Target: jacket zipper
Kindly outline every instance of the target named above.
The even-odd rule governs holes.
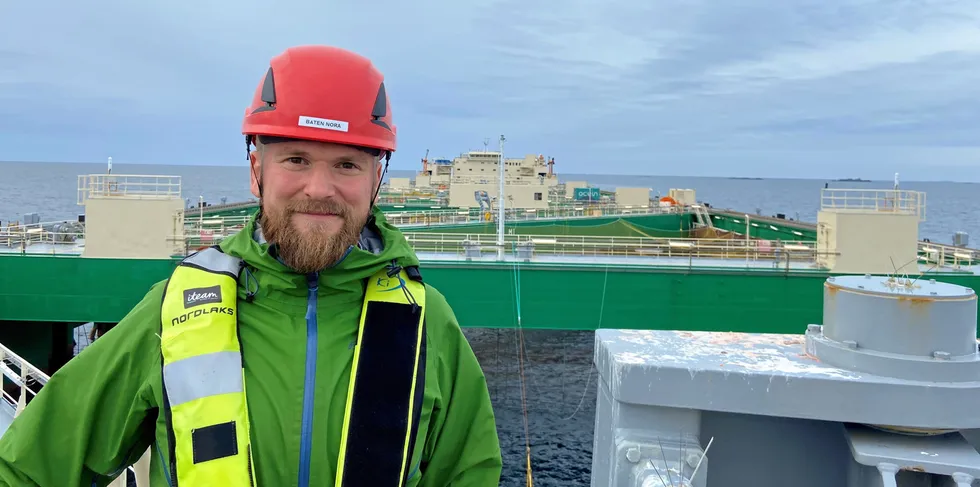
[[[306,318],[307,332],[303,405],[298,486],[303,487],[309,487],[312,438],[313,404],[314,400],[317,356],[318,331],[317,320],[318,272],[307,274],[308,294]]]

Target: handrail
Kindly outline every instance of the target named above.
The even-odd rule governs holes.
[[[862,189],[840,188],[822,188],[821,193],[821,210],[830,210],[864,212],[881,212],[914,215],[921,221],[925,221],[925,193],[918,191],[891,189]]]
[[[681,254],[689,243],[697,256],[730,256],[736,254],[743,258],[748,248],[750,256],[766,257],[781,248],[801,257],[803,252],[815,255],[816,250],[814,241],[770,241],[764,240],[726,239],[624,237],[523,235],[511,235],[504,237],[510,247],[519,242],[535,242],[535,253],[560,254],[595,255],[603,252],[607,255],[631,254],[621,249],[632,248],[636,254],[652,254],[658,250],[667,255]],[[72,221],[57,221],[28,224],[17,223],[0,227],[0,248],[23,248],[42,243],[55,247],[63,245],[68,249],[84,238],[84,224]],[[244,227],[250,216],[239,215],[218,217],[190,218],[186,221],[183,235],[169,237],[178,247],[185,250],[216,243]],[[919,241],[917,247],[920,263],[938,268],[961,269],[980,264],[980,250],[924,241]],[[478,242],[482,246],[496,245],[496,235],[455,233],[413,232],[411,225],[404,225],[402,231],[418,249],[426,249],[426,245],[440,250],[455,251],[463,249],[463,241]],[[406,219],[422,217],[426,212],[404,212]]]
[[[159,199],[181,199],[181,177],[166,175],[100,174],[78,175],[78,205],[84,205],[88,199],[99,198]]]
[[[963,268],[980,264],[980,250],[973,249],[929,242],[918,242],[918,259],[920,263],[930,266],[934,266],[938,268],[949,268],[958,270]]]
[[[650,237],[549,236],[539,235],[506,235],[504,244],[508,249],[533,248],[534,254],[570,256],[642,256],[715,258],[724,259],[782,260],[788,257],[795,261],[816,261],[816,242],[804,241],[774,241],[762,240]],[[477,247],[495,249],[497,245],[496,236],[483,234],[438,233],[421,232],[405,232],[406,238],[417,252],[456,253]]]
[[[557,219],[587,218],[601,216],[654,215],[683,213],[688,210],[682,207],[636,206],[596,206],[577,205],[568,207],[536,209],[505,209],[505,222]],[[468,209],[386,211],[385,218],[388,222],[406,229],[444,224],[469,224],[493,222],[497,212],[490,212],[490,220],[477,208]],[[251,216],[247,215],[197,215],[195,209],[185,209],[185,223],[188,233],[195,233],[199,229],[233,227],[244,225]]]
[[[35,397],[39,390],[51,379],[45,372],[31,364],[4,345],[0,344],[0,371],[4,379],[4,386],[2,392],[2,399],[6,404],[14,409],[14,417],[18,416],[24,409],[31,398]],[[6,389],[7,381],[11,382],[19,388],[16,397]]]
[[[599,256],[688,257],[725,259],[784,260],[815,262],[817,254],[816,243],[811,241],[780,241],[733,239],[579,236],[520,235],[505,235],[505,246],[508,251],[515,251],[519,248],[533,248],[534,254],[564,256]],[[451,253],[462,254],[475,249],[497,249],[496,235],[482,234],[418,232],[407,230],[402,233],[417,252]],[[172,237],[178,241],[183,241],[187,252],[206,246],[215,244],[236,231],[229,228],[227,232],[219,229],[205,229],[199,234],[186,234]]]
[[[27,224],[15,223],[0,227],[0,247],[25,247],[35,244],[45,243],[50,244],[63,244],[74,245],[77,240],[84,238],[85,227],[82,223],[71,221],[57,221],[55,222],[43,222]]]

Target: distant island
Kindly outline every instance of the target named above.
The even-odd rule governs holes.
[[[727,179],[738,180],[763,180],[763,178],[755,177],[730,177]]]
[[[837,179],[833,181],[842,182],[873,182],[870,180],[858,178],[843,178],[841,179]]]

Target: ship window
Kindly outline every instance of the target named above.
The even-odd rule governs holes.
[[[534,193],[534,200],[537,201],[541,201],[542,199],[542,193],[538,192]]]

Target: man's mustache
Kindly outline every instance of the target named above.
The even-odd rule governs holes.
[[[346,206],[331,200],[301,200],[290,202],[286,209],[291,213],[332,214],[345,218],[349,215],[349,210]]]

